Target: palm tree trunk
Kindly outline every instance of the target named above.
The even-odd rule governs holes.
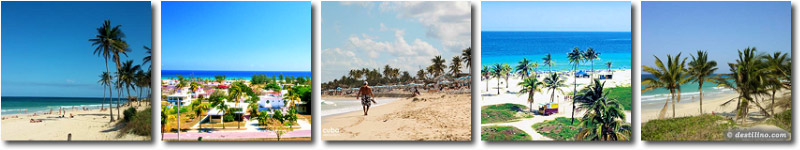
[[[681,91],[679,86],[676,90],[677,90],[676,97],[677,97],[676,100],[673,100],[673,104],[672,102],[673,108],[672,107],[673,111],[673,117],[674,119],[676,115],[675,115],[676,113],[675,108],[676,110],[675,105],[675,101],[679,102],[680,102],[681,96]]]
[[[121,97],[121,88],[118,88],[118,96],[117,105],[116,105],[118,112],[117,117],[119,120],[120,116],[120,103],[121,99],[120,101]]]
[[[577,91],[577,75],[575,72],[574,77],[574,86],[572,100],[573,98],[572,105],[572,111],[571,120],[570,124],[573,124],[575,119],[574,117],[575,107],[576,107],[575,102],[575,98]],[[577,73],[577,62],[574,67],[574,69]]]
[[[772,98],[771,106],[770,108],[773,115],[775,114],[774,110],[775,106],[774,103],[775,105],[774,101],[775,103],[775,97],[776,89],[773,89],[772,91],[771,100]]]
[[[112,86],[108,86],[109,90],[109,110],[110,114],[109,119],[110,117],[110,122],[114,122],[115,120],[113,116],[113,107],[112,109],[113,101],[113,91]],[[106,63],[105,62],[106,72],[110,74],[108,67],[108,62],[106,57],[105,59]]]
[[[487,78],[486,86],[486,90],[488,93],[488,85],[489,87],[488,83],[489,85],[489,80],[491,79]]]
[[[497,83],[497,94],[499,95],[500,94],[499,90],[500,88],[499,83],[500,85],[500,78],[497,78],[498,82]]]
[[[700,114],[702,115],[704,114],[703,109],[702,101],[704,96],[702,88],[703,83],[702,80],[702,78],[699,83],[699,90],[700,96],[699,100],[700,104]]]
[[[673,101],[674,94],[674,90],[670,89],[670,93],[669,94],[668,99],[665,100],[665,103],[661,110],[659,114],[659,119],[664,119],[669,105],[669,103],[672,99]]]
[[[532,112],[533,112],[532,105],[532,104],[534,101],[534,93],[535,95],[534,89],[531,89],[529,93],[529,111]]]

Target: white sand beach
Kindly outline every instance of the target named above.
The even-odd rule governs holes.
[[[152,138],[130,134],[122,134],[120,137],[120,131],[121,127],[115,127],[116,122],[110,123],[108,118],[109,114],[109,110],[100,111],[100,109],[96,109],[82,110],[78,109],[74,110],[69,109],[64,118],[60,118],[57,112],[47,115],[38,114],[32,117],[33,113],[27,114],[3,115],[2,126],[2,140],[7,141],[27,141],[31,140],[42,141],[66,141],[70,133],[73,141],[148,141]],[[30,119],[41,120],[41,122],[32,123]],[[136,109],[141,110],[147,108],[143,106]],[[117,116],[117,111],[115,108],[113,116]],[[70,114],[74,115],[74,118],[69,118]],[[120,108],[124,110],[131,106]]]

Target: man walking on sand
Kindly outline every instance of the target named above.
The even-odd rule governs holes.
[[[360,88],[358,93],[357,94],[357,99],[360,98],[361,98],[361,102],[365,117],[367,114],[368,116],[369,107],[370,109],[371,103],[369,102],[376,103],[373,98],[374,96],[371,89],[368,85],[368,81],[364,81],[364,83],[362,87]]]

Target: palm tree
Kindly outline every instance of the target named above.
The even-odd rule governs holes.
[[[574,101],[575,95],[577,92],[577,75],[578,69],[579,64],[585,60],[585,56],[586,54],[582,51],[580,51],[576,46],[568,55],[569,62],[573,64],[574,78],[573,100],[572,106],[573,104],[571,123],[574,123],[574,115],[576,104]]]
[[[470,68],[471,66],[471,59],[472,51],[471,47],[465,48],[467,49],[462,50],[462,52],[460,60],[463,61],[464,64],[466,68]],[[471,69],[468,69],[470,74],[471,74]]]
[[[209,100],[211,103],[211,107],[213,107],[219,110],[219,112],[222,112],[222,114],[220,118],[221,124],[222,122],[223,129],[225,129],[224,118],[224,117],[227,113],[229,108],[225,103],[227,101],[221,97],[213,97],[215,98],[210,98]]]
[[[702,104],[704,95],[703,90],[703,85],[707,78],[713,74],[718,68],[716,68],[717,62],[712,60],[710,62],[708,59],[708,53],[705,51],[701,51],[697,50],[697,56],[694,55],[690,55],[692,58],[688,65],[689,65],[689,73],[695,82],[699,83],[698,89],[699,91],[700,113],[703,114],[703,108]]]
[[[609,61],[607,62],[606,63],[607,68],[608,66],[608,70],[606,71],[611,72],[612,63],[613,62]]]
[[[499,96],[500,92],[499,90],[500,88],[500,77],[504,76],[503,75],[503,68],[501,64],[494,64],[491,69],[492,69],[490,73],[491,75],[497,79],[497,93]]]
[[[136,71],[135,76],[135,81],[137,81],[133,84],[139,87],[139,94],[137,98],[138,107],[139,106],[141,106],[141,101],[143,100],[138,99],[142,97],[142,93],[144,92],[144,87],[148,86],[149,84],[149,80],[145,74],[145,73],[140,67],[140,69]]]
[[[551,55],[550,53],[549,53],[545,55],[543,59],[543,64],[547,66],[548,66],[548,71],[551,71],[551,66],[554,65],[555,62],[552,60]]]
[[[593,77],[595,73],[594,72],[594,68],[593,70],[594,65],[593,64],[593,60],[598,59],[599,59],[598,55],[600,55],[600,53],[595,51],[594,49],[590,47],[583,53],[584,57],[585,60],[589,60],[591,64],[592,76]]]
[[[769,76],[766,83],[768,88],[771,92],[771,99],[772,101],[770,105],[771,113],[774,114],[775,95],[778,90],[786,88],[787,89],[791,87],[785,85],[782,81],[792,81],[786,74],[791,71],[787,71],[782,67],[788,65],[790,60],[786,53],[775,52],[771,55],[764,56],[764,60],[767,66]]]
[[[537,77],[536,73],[537,71],[538,66],[539,68],[539,63],[535,62],[534,61],[531,65],[533,71],[532,72],[534,75],[534,77]]]
[[[436,77],[440,76],[441,75],[446,71],[444,70],[448,67],[444,64],[446,63],[444,59],[442,59],[441,55],[437,56],[430,60],[434,63],[430,66],[432,70],[433,71],[429,73],[431,73]]]
[[[455,56],[452,58],[451,67],[450,65],[451,71],[454,77],[458,77],[461,71],[461,58],[457,56]]]
[[[680,98],[680,84],[683,84],[689,81],[688,75],[686,72],[685,64],[686,58],[680,59],[680,53],[674,57],[667,55],[667,65],[665,66],[663,62],[655,55],[655,63],[657,68],[652,68],[648,66],[643,66],[643,71],[648,72],[654,76],[653,78],[642,79],[642,92],[644,92],[660,88],[664,88],[670,91],[670,98],[666,100],[664,105],[659,115],[659,118],[662,119],[666,113],[669,102],[672,101],[673,113],[673,117],[675,117],[675,101],[678,101]]]
[[[485,65],[483,65],[481,71],[481,75],[482,79],[486,79],[486,91],[488,92],[489,89],[488,88],[489,80],[491,76],[490,77],[492,70],[491,72],[490,68]]]
[[[120,47],[128,44],[121,44],[122,40],[125,36],[121,29],[120,30],[121,25],[119,25],[112,27],[110,21],[111,20],[105,20],[102,26],[96,29],[97,30],[97,34],[94,39],[89,39],[90,42],[92,42],[92,46],[97,46],[93,53],[104,58],[105,62],[106,72],[109,72],[108,61],[112,54],[116,54],[119,50],[123,50],[127,47]],[[110,111],[110,122],[114,122],[113,109],[109,109]],[[113,97],[113,89],[109,85],[109,97]],[[110,100],[110,105],[112,105],[112,100]]]
[[[420,69],[417,73],[417,75],[416,75],[418,80],[423,80],[424,83],[425,78],[425,74],[426,74],[424,69]]]
[[[132,87],[135,91],[135,83],[137,78],[136,77],[136,71],[141,69],[139,65],[133,65],[133,61],[132,60],[128,60],[122,64],[121,68],[118,68],[117,74],[118,82],[122,81],[121,82],[121,84],[125,87],[127,92],[127,96],[130,97],[130,90]]]
[[[534,96],[536,92],[541,92],[542,86],[543,88],[543,83],[541,82],[537,79],[528,77],[529,78],[526,78],[521,82],[517,84],[523,88],[519,90],[519,94],[526,93],[528,94],[529,111],[533,113],[532,105],[534,102]]]
[[[608,141],[625,141],[630,140],[631,130],[630,124],[626,123],[625,120],[626,116],[622,104],[615,99],[611,99],[607,98],[607,93],[604,93],[603,88],[605,82],[601,83],[598,79],[593,79],[594,84],[589,87],[587,92],[575,98],[575,102],[580,104],[580,108],[586,109],[585,114],[581,120],[580,125],[580,130],[576,137],[577,140]]]
[[[505,81],[506,85],[506,88],[510,87],[509,86],[509,81],[508,83],[509,78],[511,75],[512,70],[513,70],[508,64],[504,63],[502,66],[502,76],[505,78],[506,82]]]
[[[108,72],[104,72],[98,77],[102,78],[97,82],[104,86],[104,98],[103,103],[104,103],[106,99],[105,91],[105,87],[110,86],[111,86],[111,83],[114,83],[113,78]],[[109,108],[113,107],[111,105],[113,104],[109,103]],[[111,115],[113,118],[113,111],[111,111]],[[101,109],[103,109],[103,106],[105,105],[101,105]],[[109,102],[110,100],[112,98],[109,98]]]
[[[146,46],[143,46],[143,48],[147,51],[144,53],[148,54],[143,58],[143,63],[141,64],[145,64],[151,62],[151,48]]]
[[[773,116],[755,100],[754,96],[761,95],[766,95],[768,90],[766,85],[770,70],[766,62],[763,62],[761,58],[766,56],[756,54],[756,47],[751,48],[749,47],[743,50],[745,51],[739,50],[738,53],[739,57],[736,61],[736,63],[728,63],[731,73],[727,78],[734,81],[735,84],[728,83],[723,80],[721,82],[718,86],[731,88],[737,91],[740,95],[738,98],[737,117],[742,119],[747,118],[750,106],[751,103],[756,105],[767,118]]]
[[[544,81],[543,79],[544,87],[551,91],[551,102],[555,101],[554,100],[554,95],[555,91],[563,92],[563,91],[560,87],[566,86],[564,84],[564,80],[561,76],[556,73],[551,73],[549,76],[545,77]]]
[[[515,72],[516,72],[520,75],[522,80],[525,78],[529,77],[529,73],[531,69],[531,65],[530,61],[525,58],[523,58],[518,64],[515,68]]]

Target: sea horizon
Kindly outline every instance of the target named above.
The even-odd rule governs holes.
[[[581,50],[585,50],[591,47],[599,53],[599,59],[594,60],[594,70],[599,71],[607,70],[606,62],[612,62],[611,70],[631,69],[632,56],[631,49],[631,32],[579,31],[482,31],[482,44],[481,65],[491,65],[497,63],[501,64],[506,63],[513,66],[524,58],[540,64],[536,71],[551,70],[563,71],[572,70],[572,64],[567,60],[567,55],[573,48],[577,47]],[[555,63],[550,70],[543,64],[542,59],[548,52]],[[578,70],[591,70],[591,62],[587,61],[579,66]]]
[[[185,77],[189,77],[210,78],[208,79],[214,78],[215,75],[225,75],[227,79],[243,79],[250,80],[253,75],[258,74],[263,74],[269,77],[274,76],[278,77],[281,73],[285,76],[304,77],[311,77],[311,71],[236,71],[214,70],[161,70],[161,80],[166,79],[177,78],[177,75],[181,75]]]
[[[28,113],[38,113],[47,112],[50,110],[57,110],[60,108],[72,108],[73,106],[79,109],[85,107],[89,109],[96,109],[102,107],[101,105],[109,104],[107,102],[108,97],[105,98],[101,97],[35,97],[24,96],[26,97],[14,96],[2,96],[2,103],[0,109],[3,115],[25,114],[26,109]],[[127,99],[122,98],[120,102],[122,104],[127,103]],[[110,97],[116,101],[117,97]]]

